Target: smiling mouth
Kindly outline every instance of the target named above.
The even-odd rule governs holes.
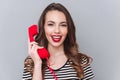
[[[61,40],[62,36],[60,35],[52,35],[51,37],[54,42],[59,42]]]

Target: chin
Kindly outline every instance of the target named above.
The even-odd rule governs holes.
[[[63,46],[63,43],[61,42],[56,42],[58,43],[54,42],[51,42],[50,45],[54,47],[58,47]]]
[[[64,44],[52,44],[53,47],[59,47],[63,45]]]

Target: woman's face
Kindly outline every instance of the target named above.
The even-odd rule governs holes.
[[[63,43],[66,37],[68,32],[68,28],[66,18],[64,14],[64,13],[61,12],[56,10],[51,11],[47,12],[45,19],[45,21],[44,28],[46,37],[48,41],[48,45],[50,45],[54,47],[64,46],[63,45]]]

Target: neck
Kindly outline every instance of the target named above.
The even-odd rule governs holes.
[[[62,54],[64,54],[64,46],[62,45],[58,47],[53,47],[55,46],[48,45],[48,50],[51,56],[58,56]]]

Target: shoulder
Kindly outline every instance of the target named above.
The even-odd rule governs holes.
[[[92,67],[89,65],[91,64],[88,65],[84,67],[83,66],[84,76],[83,80],[90,80],[95,77],[94,76],[94,75]]]
[[[32,80],[32,77],[30,72],[26,70],[26,69],[25,67],[23,72],[22,79],[25,80]]]
[[[92,62],[92,58],[91,57],[87,55],[82,53],[78,53],[79,59],[82,66],[84,66],[88,65]]]
[[[81,57],[81,63],[83,67],[84,75],[84,76],[83,80],[91,80],[94,76],[93,70],[91,66],[92,58],[85,54],[79,53]]]

